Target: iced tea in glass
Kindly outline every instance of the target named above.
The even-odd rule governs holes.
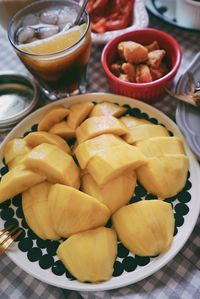
[[[8,32],[9,39],[19,57],[28,69],[38,81],[48,97],[53,100],[72,94],[85,92],[86,69],[90,54],[91,42],[91,37],[89,19],[87,12],[85,11],[82,17],[80,24],[76,25],[73,23],[79,11],[80,7],[77,3],[69,0],[43,0],[35,2],[21,10],[12,18]]]

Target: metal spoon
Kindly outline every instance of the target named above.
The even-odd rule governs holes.
[[[82,4],[78,14],[76,18],[76,20],[75,20],[73,25],[79,25],[81,21],[82,17],[82,15],[88,2],[88,0],[84,0]]]
[[[88,2],[88,0],[84,0],[81,6],[77,16],[74,22],[71,22],[67,23],[63,29],[63,31],[67,31],[72,28],[72,27],[80,24],[82,19],[82,15]]]

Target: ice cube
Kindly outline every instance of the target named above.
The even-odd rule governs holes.
[[[61,10],[60,11],[58,17],[57,25],[58,23],[58,25],[65,24],[69,22],[74,23],[72,22],[76,19],[77,13],[75,11],[71,10],[67,9],[69,8],[65,8]]]
[[[42,26],[38,28],[37,27],[36,33],[36,37],[39,39],[43,39],[54,35],[58,33],[59,31],[59,27],[55,25],[49,25],[45,26],[46,25]]]
[[[58,12],[60,11],[56,10],[45,10],[47,11],[43,11],[40,15],[40,19],[41,23],[51,24],[55,25],[57,23],[58,17]]]
[[[17,40],[20,44],[23,43],[29,42],[34,36],[35,34],[35,30],[33,28],[26,26],[24,27],[22,27],[18,30],[17,35]]]
[[[39,20],[37,16],[33,14],[28,14],[30,15],[25,16],[22,22],[23,27],[24,26],[28,26],[35,25],[39,22]]]

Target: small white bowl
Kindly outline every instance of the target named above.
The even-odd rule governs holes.
[[[194,29],[200,29],[200,3],[199,1],[189,0],[177,0],[176,7],[176,15],[177,23],[183,26],[185,26]]]

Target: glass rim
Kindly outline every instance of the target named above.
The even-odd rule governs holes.
[[[59,2],[67,2],[73,4],[78,7],[81,7],[80,4],[72,0],[60,0],[55,2],[54,0],[39,0],[27,5],[21,9],[12,17],[8,27],[8,38],[13,47],[19,52],[28,56],[35,57],[50,57],[55,55],[56,54],[61,54],[65,52],[65,51],[69,51],[79,44],[85,37],[90,27],[90,20],[88,12],[85,9],[84,12],[86,16],[86,28],[82,36],[72,45],[66,48],[56,52],[54,52],[47,54],[40,54],[30,53],[26,51],[19,49],[20,48],[16,45],[11,36],[11,28],[14,23],[19,15],[29,8],[30,8],[41,3],[50,2],[59,4]]]

